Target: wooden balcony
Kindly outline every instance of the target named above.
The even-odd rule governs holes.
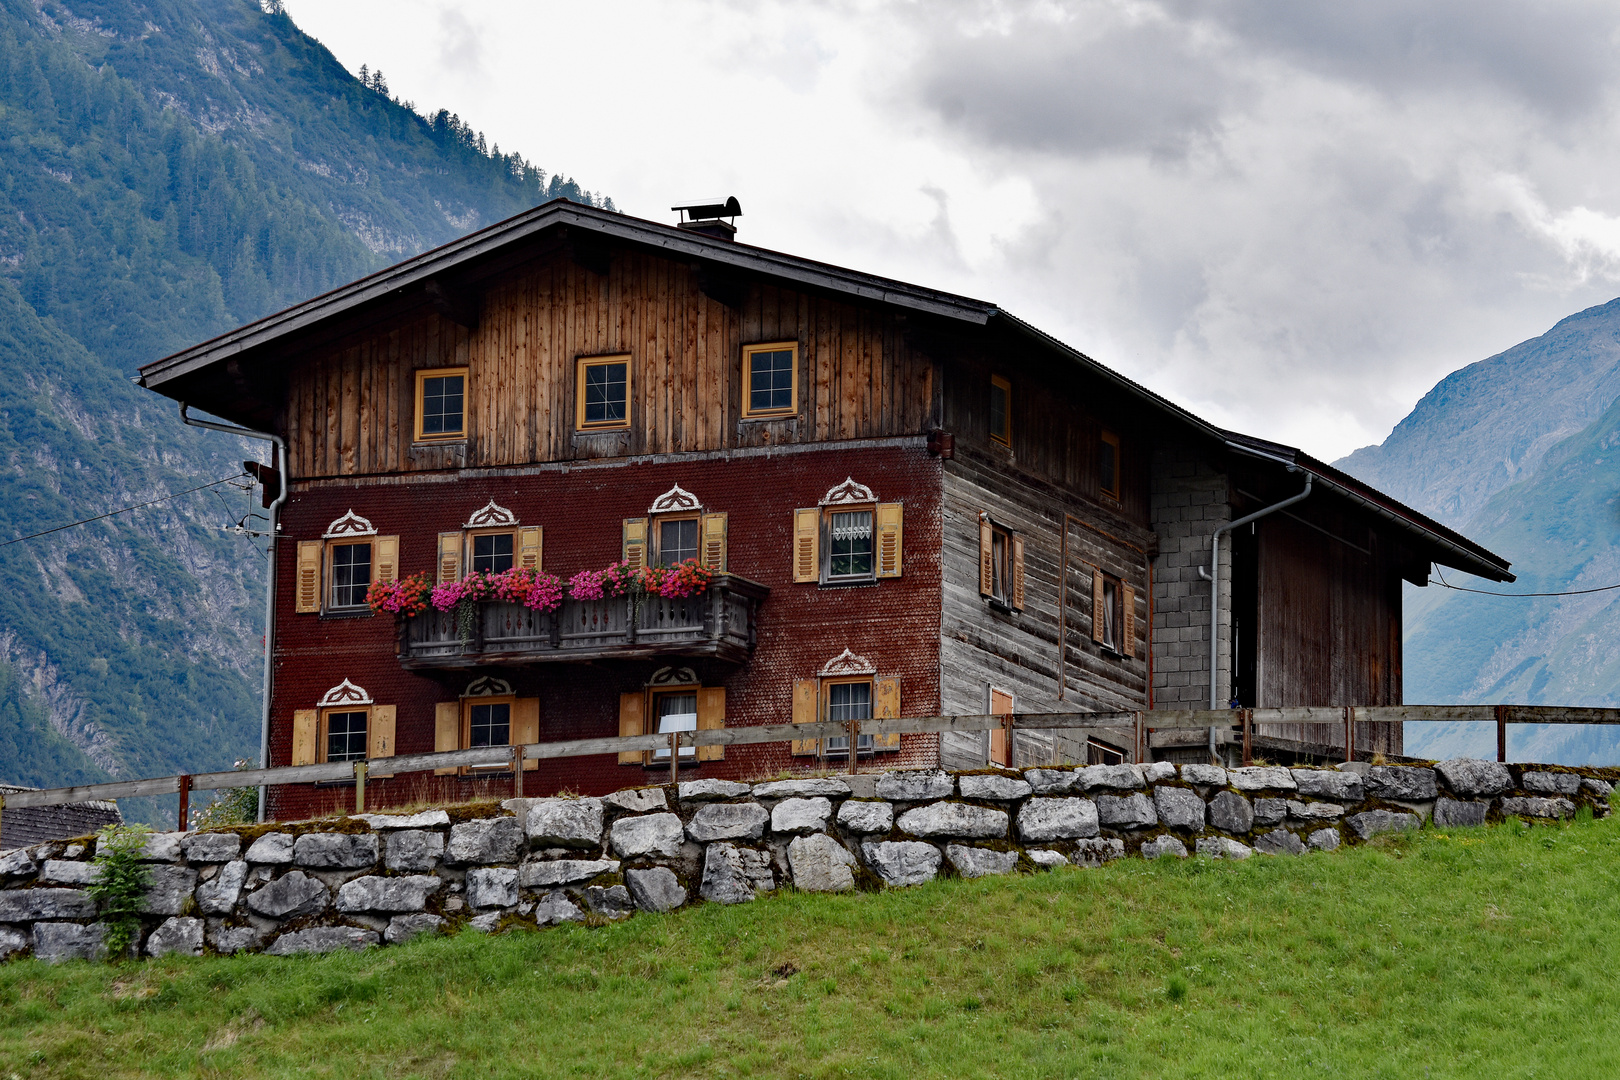
[[[667,657],[711,657],[738,664],[746,660],[755,643],[755,611],[769,594],[769,587],[732,575],[719,575],[703,595],[682,599],[646,598],[638,605],[623,597],[593,601],[565,599],[557,612],[542,614],[520,605],[496,602],[480,604],[470,639],[464,642],[457,628],[455,613],[430,610],[403,621],[398,649],[401,666],[411,670],[463,668]]]

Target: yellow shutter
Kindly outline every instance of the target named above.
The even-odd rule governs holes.
[[[437,585],[458,581],[461,575],[463,535],[460,531],[439,533],[438,538]]]
[[[539,572],[543,564],[543,529],[539,527],[525,527],[518,530],[518,567]]]
[[[397,710],[395,705],[375,705],[371,708],[368,723],[368,759],[389,758],[396,754],[396,716]],[[372,778],[385,778],[393,774],[368,768],[368,776]]]
[[[994,582],[993,528],[987,515],[980,514],[979,523],[979,587],[981,596],[993,596]]]
[[[645,695],[641,692],[620,694],[619,719],[619,737],[639,736],[646,733],[644,723]],[[648,758],[645,751],[628,751],[618,754],[618,763],[622,765],[641,765]]]
[[[1135,622],[1135,590],[1129,586],[1122,586],[1122,602],[1123,608],[1121,652],[1126,656],[1134,659],[1136,655]]]
[[[1018,536],[1014,536],[1011,541],[1012,551],[1012,582],[1010,603],[1012,607],[1021,611],[1025,605],[1025,592],[1024,587],[1025,579],[1024,540]]]
[[[512,706],[512,723],[510,733],[510,742],[514,745],[527,745],[539,742],[539,725],[540,703],[538,698],[516,698]],[[525,772],[538,769],[538,759],[525,758],[523,766]]]
[[[320,570],[323,541],[299,541],[297,545],[297,566],[295,582],[295,612],[300,613],[318,613],[321,609],[320,598]]]
[[[435,752],[448,752],[460,749],[460,701],[435,703]],[[451,775],[459,772],[455,766],[434,769],[435,775]]]
[[[720,730],[725,728],[725,689],[721,687],[698,689],[697,694],[697,721],[696,726],[698,730]],[[724,745],[719,745],[697,746],[697,761],[720,760],[724,759]]]
[[[874,684],[875,698],[874,718],[879,719],[897,718],[901,715],[900,708],[900,679],[892,676],[877,678]],[[874,734],[874,751],[898,751],[900,747],[900,735],[896,733]]]
[[[1100,570],[1094,570],[1093,575],[1092,634],[1093,640],[1100,643],[1104,640],[1105,620],[1105,605],[1104,576]]]
[[[876,511],[877,551],[877,578],[897,578],[901,576],[903,539],[903,505],[898,503],[878,504]]]
[[[818,718],[818,679],[794,679],[792,695],[792,722],[796,724],[817,722]],[[794,739],[791,745],[791,754],[796,755],[815,755],[819,753],[819,739]]]
[[[819,540],[820,510],[813,507],[794,510],[793,549],[793,582],[815,582],[819,580]]]
[[[379,582],[393,582],[398,579],[399,557],[399,539],[397,535],[375,537],[373,543],[374,563],[372,580]]]
[[[700,555],[701,563],[704,567],[717,573],[725,573],[727,568],[727,513],[708,513],[701,516],[701,542]]]
[[[647,566],[647,550],[648,518],[630,518],[623,521],[623,532],[622,559],[633,570]]]
[[[293,734],[290,764],[295,766],[314,764],[316,760],[316,744],[318,720],[318,713],[316,709],[296,709],[293,715]]]

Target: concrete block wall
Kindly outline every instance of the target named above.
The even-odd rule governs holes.
[[[1151,522],[1159,541],[1159,553],[1153,563],[1153,706],[1158,709],[1201,709],[1209,707],[1209,634],[1211,585],[1199,576],[1199,567],[1207,567],[1213,530],[1232,520],[1227,476],[1209,467],[1206,455],[1195,455],[1190,448],[1167,445],[1156,450],[1152,464]],[[1223,704],[1230,698],[1230,549],[1224,544],[1221,554],[1221,621],[1217,633],[1219,701]]]

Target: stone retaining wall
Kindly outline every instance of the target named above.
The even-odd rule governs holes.
[[[1431,767],[1355,765],[1344,770],[1154,764],[951,774],[925,771],[743,783],[713,779],[624,791],[598,798],[517,799],[479,810],[462,808],[153,836],[146,847],[154,875],[138,949],[147,954],[253,951],[288,954],[399,943],[421,933],[611,920],[700,902],[740,903],[787,884],[806,892],[911,886],[944,875],[967,877],[1100,863],[1129,856],[1243,858],[1332,849],[1405,828],[1480,825],[1510,817],[1568,819],[1583,805],[1607,815],[1612,785],[1595,774],[1456,759]],[[102,927],[84,887],[94,879],[93,841],[46,843],[0,855],[0,957],[30,954],[52,960],[102,956]]]

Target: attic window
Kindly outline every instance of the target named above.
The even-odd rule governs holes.
[[[1118,436],[1108,430],[1100,433],[1098,464],[1098,476],[1099,488],[1102,494],[1111,498],[1118,499],[1120,490],[1119,474],[1120,470],[1120,442]]]
[[[746,401],[743,415],[749,418],[772,418],[790,416],[796,413],[797,343],[747,345],[743,349],[743,372],[746,385]]]
[[[465,396],[467,367],[423,370],[416,372],[415,417],[415,436],[417,441],[433,441],[459,439],[466,437],[465,414]]]
[[[577,365],[577,428],[581,431],[624,428],[629,427],[630,359],[627,355],[595,358],[581,358]]]
[[[992,376],[989,403],[989,434],[994,441],[1010,446],[1010,408],[1011,390],[1009,381],[999,376]]]

